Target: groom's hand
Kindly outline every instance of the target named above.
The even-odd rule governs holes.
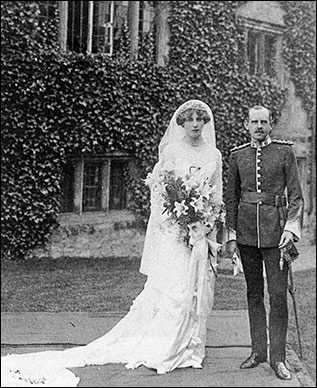
[[[294,240],[292,232],[288,231],[284,231],[282,234],[279,244],[279,248],[282,249],[288,247]]]
[[[231,240],[226,243],[226,251],[229,259],[233,259],[232,258],[237,249],[237,244],[236,240]]]

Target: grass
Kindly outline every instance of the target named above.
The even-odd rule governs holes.
[[[41,259],[32,259],[24,261],[1,261],[1,312],[63,312],[68,311],[87,312],[128,311],[132,301],[142,290],[146,277],[139,273],[140,258],[73,259],[73,257],[53,260]],[[294,273],[294,280],[297,287],[296,295],[303,353],[303,361],[316,385],[316,269]],[[234,310],[247,309],[246,296],[246,288],[244,278],[241,274],[233,278],[229,276],[219,276],[215,288],[215,310]],[[289,320],[288,341],[296,353],[299,354],[298,342],[294,314],[293,304],[290,297],[289,304]]]
[[[127,310],[135,296],[142,290],[146,277],[138,272],[138,261],[134,259],[113,258],[105,259],[76,259],[66,258],[54,260],[39,260],[33,259],[19,262],[15,261],[3,262],[1,272],[2,292],[1,305],[2,311],[18,312],[29,311],[50,312],[73,311],[93,311],[97,312]]]

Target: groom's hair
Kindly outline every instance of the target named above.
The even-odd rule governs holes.
[[[254,105],[253,107],[249,108],[247,114],[245,118],[245,122],[247,123],[249,121],[250,113],[251,110],[259,110],[264,109],[268,111],[269,115],[269,121],[271,125],[273,122],[273,118],[272,111],[268,108],[264,106],[260,105]]]
[[[202,109],[193,108],[189,108],[184,111],[179,113],[177,117],[176,118],[176,123],[181,126],[183,126],[186,120],[190,119],[194,112],[196,112],[198,116],[198,118],[203,120],[205,125],[207,123],[211,120],[211,119],[210,115],[206,111]]]

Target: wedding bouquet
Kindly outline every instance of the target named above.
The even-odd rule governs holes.
[[[158,195],[160,199],[162,210],[162,214],[166,214],[166,220],[174,224],[177,223],[179,227],[180,237],[187,245],[191,245],[191,236],[195,230],[200,230],[206,234],[220,218],[223,212],[223,203],[215,200],[215,193],[212,188],[207,179],[203,177],[202,171],[198,168],[192,167],[190,172],[186,176],[181,176],[176,173],[173,163],[168,162],[148,175],[144,182],[152,189],[154,194]]]

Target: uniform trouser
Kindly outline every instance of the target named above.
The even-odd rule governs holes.
[[[285,262],[282,270],[279,268],[280,252],[279,248],[260,248],[238,244],[247,285],[247,296],[252,348],[252,352],[256,352],[262,357],[267,357],[267,338],[266,315],[264,300],[264,289],[263,262],[264,260],[267,279],[270,307],[269,318],[269,339],[270,345],[269,350],[270,363],[279,362],[285,362],[286,342],[288,318],[287,296],[288,266]]]

